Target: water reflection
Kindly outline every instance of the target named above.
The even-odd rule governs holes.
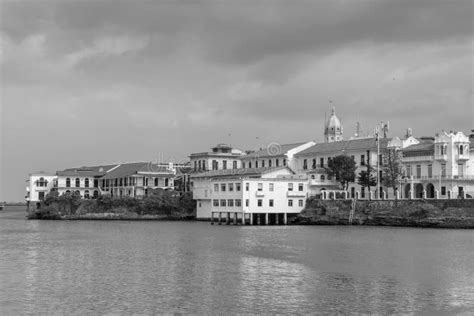
[[[10,215],[0,219],[0,254],[0,312],[8,314],[39,313],[51,314],[118,313],[259,313],[345,313],[382,314],[419,312],[460,313],[474,309],[473,261],[474,257],[472,232],[465,230],[435,230],[352,227],[245,227],[211,226],[205,223],[145,222],[54,222],[28,221]]]

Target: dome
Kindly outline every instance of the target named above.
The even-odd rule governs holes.
[[[340,120],[336,115],[335,111],[335,107],[333,107],[331,115],[327,121],[326,123],[324,135],[326,136],[326,141],[337,141],[342,140],[342,138],[343,128]]]

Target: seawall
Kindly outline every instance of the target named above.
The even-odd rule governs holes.
[[[352,225],[389,226],[420,227],[457,228],[474,228],[474,199],[430,200],[421,200],[358,200],[355,205],[355,211],[353,215]],[[330,200],[308,199],[306,207],[297,217],[292,220],[292,224],[309,225],[349,225],[349,221],[353,200]]]

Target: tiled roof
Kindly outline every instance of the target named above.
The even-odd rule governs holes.
[[[295,173],[288,168],[283,166],[281,167],[268,167],[244,169],[236,169],[218,170],[214,170],[200,173],[196,173],[191,175],[192,178],[207,177],[226,177],[235,176],[237,177],[260,176],[266,173],[279,170],[286,169],[290,170],[293,173]]]
[[[295,154],[295,156],[306,156],[326,154],[338,153],[354,151],[361,150],[370,150],[377,149],[377,143],[375,138],[363,138],[359,139],[355,139],[335,142],[325,143],[319,143],[299,153]],[[391,140],[388,138],[379,138],[380,144],[380,149],[386,148],[388,143]]]
[[[160,173],[173,175],[174,173],[168,170],[166,166],[156,164],[148,162],[138,162],[134,163],[127,163],[118,165],[118,167],[112,170],[101,179],[111,179],[127,177],[137,174],[141,173],[146,174]]]
[[[280,156],[284,155],[289,151],[293,149],[302,145],[306,144],[308,142],[303,142],[299,143],[287,144],[271,146],[271,148],[266,148],[249,154],[241,158],[244,159],[242,160],[254,158],[271,157]]]
[[[92,166],[86,166],[73,168],[69,168],[61,171],[58,171],[55,173],[59,176],[101,176],[111,169],[117,166],[117,164],[113,164],[115,165]]]
[[[403,149],[402,150],[403,154],[405,157],[412,156],[419,156],[420,154],[427,155],[433,155],[434,153],[434,143],[426,142],[409,146]]]

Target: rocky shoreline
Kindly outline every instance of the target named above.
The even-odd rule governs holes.
[[[447,228],[465,228],[470,229],[474,228],[474,199],[458,200],[392,200],[376,201],[360,200],[356,202],[351,224],[349,220],[352,207],[352,200],[327,200],[309,199],[306,207],[299,215],[292,219],[291,224],[298,225],[356,225],[379,226],[420,227]]]

